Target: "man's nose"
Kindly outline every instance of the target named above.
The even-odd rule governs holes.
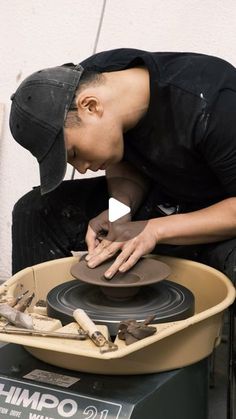
[[[81,174],[85,174],[86,172],[89,168],[89,163],[79,163],[76,168]]]

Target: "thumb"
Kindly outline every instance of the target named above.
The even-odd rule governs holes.
[[[97,235],[93,229],[92,229],[89,224],[85,238],[85,241],[87,245],[88,251],[88,253],[94,252],[93,251],[96,247],[98,243],[97,236]]]

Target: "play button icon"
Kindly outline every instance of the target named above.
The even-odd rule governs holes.
[[[108,217],[108,218],[110,222],[114,222],[131,212],[131,208],[114,198],[110,198],[109,200]]]
[[[141,207],[141,211],[139,214],[139,210],[133,214],[131,208],[124,203],[113,197],[109,197],[106,202],[106,207],[101,207],[102,212],[97,214],[94,218],[90,219],[89,225],[95,234],[94,237],[96,237],[99,242],[105,239],[115,242],[127,241],[139,235],[145,228],[149,220],[145,218],[145,208],[142,212],[142,204]],[[110,189],[107,189],[112,196],[119,196],[121,190],[124,196],[130,197],[130,193],[129,188],[134,186],[134,181],[131,182],[129,178],[121,177],[109,177],[109,185]],[[140,190],[144,185],[137,183],[137,189]]]

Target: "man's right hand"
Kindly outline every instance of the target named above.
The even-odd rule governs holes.
[[[103,236],[107,234],[109,230],[109,228],[108,209],[101,213],[97,216],[90,220],[85,238],[86,243],[88,248],[88,253],[92,253],[96,247],[97,247],[101,240]]]
[[[103,239],[105,239],[107,235],[112,236],[112,224],[109,220],[108,215],[108,209],[107,209],[89,221],[89,223],[85,239],[88,249],[88,256],[95,253],[100,251],[99,246]],[[131,221],[131,214],[129,213],[119,219],[118,223],[123,223]]]

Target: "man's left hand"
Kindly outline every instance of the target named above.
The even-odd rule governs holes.
[[[125,223],[120,223],[114,222],[109,230],[109,234],[99,243],[92,253],[88,254],[86,258],[89,267],[93,268],[115,255],[119,251],[121,251],[114,262],[104,274],[106,278],[110,279],[118,272],[125,272],[137,263],[140,257],[151,252],[157,243],[155,232],[152,220],[146,221],[133,221]]]

